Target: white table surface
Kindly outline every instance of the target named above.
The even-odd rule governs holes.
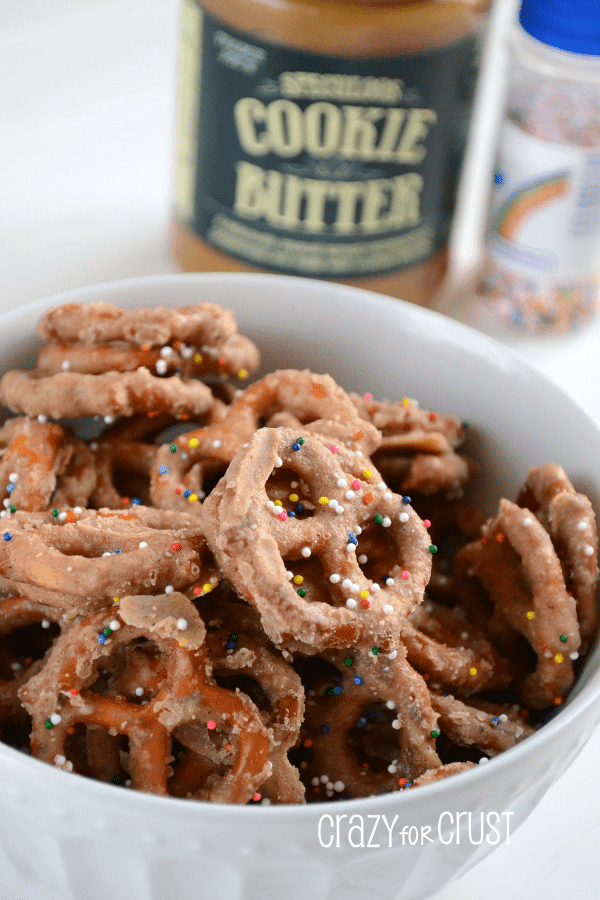
[[[168,254],[167,232],[170,206],[178,11],[178,0],[2,0],[0,15],[0,309],[7,309],[46,295],[100,281],[176,270]],[[600,857],[600,779],[594,777],[600,752],[600,729],[568,772],[552,788],[524,826],[484,862],[436,896],[435,900],[593,900],[599,895]],[[464,321],[480,324],[466,288],[475,258],[487,194],[493,146],[493,123],[498,113],[502,32],[514,12],[515,0],[498,0],[495,28],[489,43],[477,117],[478,135],[469,154],[454,239],[455,277],[443,300],[445,309]],[[568,391],[600,421],[600,320],[579,333],[552,340],[529,340],[505,334],[500,336]],[[8,872],[0,872],[0,900],[46,900],[41,892],[21,883]]]

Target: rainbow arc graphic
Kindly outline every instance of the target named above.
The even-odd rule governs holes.
[[[530,217],[542,208],[566,195],[570,188],[569,170],[564,170],[550,175],[541,180],[537,179],[520,187],[517,191],[513,192],[501,206],[496,217],[496,231],[507,240],[515,240],[519,231]]]

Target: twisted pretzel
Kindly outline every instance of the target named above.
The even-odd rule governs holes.
[[[379,482],[378,472],[371,475],[362,457],[346,452],[341,472],[342,452],[332,453],[316,436],[298,446],[295,433],[284,429],[260,429],[234,459],[220,483],[205,501],[203,518],[209,544],[224,575],[241,595],[259,611],[266,632],[275,643],[286,644],[297,640],[319,651],[329,647],[370,646],[392,649],[398,645],[400,624],[421,600],[432,567],[427,532],[415,512],[397,496],[379,491],[370,481]],[[360,538],[356,536],[363,526],[374,527],[375,516],[391,520],[389,529],[381,527],[381,542],[389,542],[394,549],[386,573],[395,583],[378,591],[363,573],[352,549],[360,553]],[[300,477],[316,510],[310,519],[290,518],[284,511],[276,517],[269,507],[268,481],[274,468],[282,466]],[[302,588],[306,601],[288,579],[287,571],[299,572],[308,559],[306,571],[308,588]],[[337,514],[328,501],[339,499],[344,515]],[[348,487],[355,482],[354,498],[347,495]],[[359,590],[352,593],[350,585],[356,584]],[[323,599],[312,599],[314,593]]]
[[[139,346],[163,346],[174,340],[189,342],[194,345],[217,345],[235,333],[236,325],[232,313],[216,304],[202,303],[176,309],[157,307],[150,309],[125,310],[109,303],[97,302],[89,304],[72,303],[53,308],[44,313],[38,321],[37,332],[44,340],[93,344],[115,341],[122,341]]]
[[[345,797],[359,797],[396,790],[404,783],[441,764],[435,748],[436,715],[432,708],[425,683],[401,655],[392,660],[355,651],[327,652],[322,657],[335,667],[337,675],[319,680],[307,697],[306,716],[303,728],[304,743],[309,749],[309,761],[305,771],[310,797],[318,800],[326,775],[333,789],[341,791]]]
[[[22,510],[39,511],[47,509],[51,501],[60,506],[85,506],[94,488],[96,480],[93,454],[85,444],[61,426],[51,423],[42,423],[22,417],[7,420],[0,429],[0,456],[0,484],[10,484],[12,491],[9,495],[11,504]]]
[[[220,730],[226,730],[235,749],[235,762],[227,775],[204,787],[197,793],[198,799],[232,803],[247,802],[269,774],[269,737],[253,704],[243,695],[222,689],[209,682],[203,643],[205,629],[193,606],[182,594],[167,596],[123,597],[118,612],[102,610],[87,617],[56,643],[43,670],[22,688],[19,695],[33,717],[32,752],[37,757],[51,763],[64,756],[67,729],[77,722],[89,723],[127,735],[129,741],[128,768],[134,788],[157,794],[167,794],[168,768],[172,730],[192,720]],[[130,643],[140,637],[155,641],[167,659],[166,675],[156,695],[144,705],[88,690],[96,680],[101,663],[117,646]],[[104,644],[97,641],[104,630],[110,631]],[[58,714],[59,718],[49,730],[46,723]]]
[[[67,369],[73,372],[97,375],[110,371],[128,372],[144,367],[159,374],[179,374],[185,378],[200,374],[222,374],[237,375],[244,370],[243,377],[257,369],[260,363],[260,354],[257,347],[251,340],[240,334],[233,334],[217,347],[204,346],[199,350],[176,341],[177,347],[143,347],[121,344],[90,344],[82,343],[60,344],[50,343],[43,346],[38,353],[38,368],[50,374],[58,373]]]
[[[48,514],[17,512],[10,520],[10,540],[6,540],[0,562],[0,572],[12,585],[41,587],[46,602],[66,609],[77,608],[82,599],[92,599],[96,605],[104,605],[104,601],[135,591],[163,590],[169,585],[176,589],[189,585],[199,576],[206,552],[206,543],[197,519],[183,514],[138,507],[127,512],[85,510],[61,523]]]
[[[513,706],[479,703],[474,699],[463,701],[448,694],[442,694],[432,691],[431,696],[432,707],[438,715],[438,725],[443,733],[460,746],[475,746],[492,757],[514,746],[527,737],[534,733],[534,729],[521,720],[519,706]]]
[[[574,600],[567,592],[560,564],[549,536],[534,514],[504,499],[497,515],[484,526],[482,541],[466,546],[457,556],[457,566],[461,566],[481,583],[494,608],[492,630],[518,632],[526,638],[537,656],[535,671],[524,677],[519,688],[523,702],[534,708],[542,708],[565,696],[573,683],[574,675],[571,654],[578,652],[580,637]]]
[[[556,465],[546,464],[530,468],[526,482],[518,498],[519,505],[530,509],[549,533],[561,564],[566,586],[575,599],[582,641],[581,652],[585,652],[596,630],[597,624],[596,599],[596,589],[598,577],[598,539],[594,512],[588,497],[576,492],[563,469]]]
[[[199,498],[205,497],[204,482],[206,476],[221,476],[235,455],[263,423],[283,413],[301,427],[303,434],[317,434],[330,436],[329,446],[335,446],[337,441],[368,454],[378,445],[380,438],[375,428],[358,417],[348,395],[327,375],[316,375],[308,371],[282,370],[268,375],[248,388],[230,407],[219,424],[195,430],[181,435],[173,442],[178,451],[171,453],[168,446],[163,447],[157,455],[152,479],[151,494],[154,505],[163,508],[188,508],[185,491]],[[158,467],[167,468],[167,472],[161,472]]]
[[[93,416],[130,416],[142,413],[170,413],[175,416],[202,415],[213,405],[213,397],[209,387],[198,381],[184,382],[176,375],[165,378],[154,376],[144,367],[132,372],[106,372],[97,376],[70,372],[51,375],[40,369],[30,372],[15,370],[8,371],[0,381],[0,401],[14,411],[32,416],[44,415],[54,419]]]

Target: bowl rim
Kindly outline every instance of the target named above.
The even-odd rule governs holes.
[[[96,296],[114,292],[116,300],[124,291],[163,286],[170,289],[181,283],[205,285],[213,283],[237,285],[251,282],[267,285],[269,291],[283,289],[292,282],[299,286],[369,304],[389,313],[400,310],[404,318],[417,325],[443,322],[445,338],[465,349],[490,353],[494,359],[552,389],[558,397],[577,411],[595,431],[600,432],[600,424],[564,388],[552,381],[517,351],[494,338],[438,312],[357,287],[296,276],[266,273],[168,273],[107,281],[72,289],[35,300],[0,314],[0,327],[16,322],[24,316],[34,317],[52,306],[78,302],[96,302]],[[59,779],[54,783],[62,795],[87,791],[90,799],[112,800],[112,808],[126,804],[129,812],[158,813],[184,806],[192,816],[231,816],[233,812],[244,817],[257,816],[279,819],[309,819],[333,810],[331,801],[316,801],[309,804],[241,805],[196,801],[135,791],[107,794],[106,789],[118,786],[63,771],[0,742],[0,757],[36,778]],[[533,735],[490,760],[496,773],[501,776],[549,743],[580,719],[600,700],[600,661],[580,692]],[[474,787],[484,778],[488,765],[478,766],[432,784],[420,786],[418,792],[403,790],[344,801],[344,811],[350,814],[358,813],[375,800],[380,810],[390,809],[400,802],[406,811],[430,798],[457,792],[456,779],[462,786],[468,778]],[[600,721],[600,708],[594,718]]]

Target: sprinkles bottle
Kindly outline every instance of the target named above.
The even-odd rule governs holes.
[[[479,287],[479,295],[494,318],[509,327],[542,334],[566,332],[596,316],[599,306],[600,266],[600,4],[595,0],[523,0],[510,47],[510,80],[494,175],[494,184],[487,229],[484,268]]]

